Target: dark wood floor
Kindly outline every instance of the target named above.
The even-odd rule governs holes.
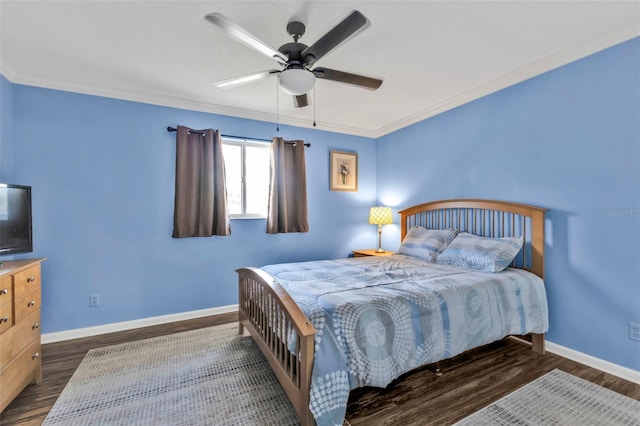
[[[541,355],[533,353],[527,346],[511,339],[505,339],[438,364],[443,375],[438,377],[428,368],[412,372],[397,380],[384,389],[366,388],[354,390],[350,396],[347,418],[352,425],[448,425],[466,416],[552,370],[558,368],[633,398],[640,401],[640,385],[630,382],[552,354]],[[43,382],[39,385],[29,385],[0,415],[0,425],[40,425],[87,352],[94,348],[237,321],[237,314],[226,314],[68,341],[43,345]]]

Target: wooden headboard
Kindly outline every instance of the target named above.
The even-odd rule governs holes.
[[[420,226],[431,229],[440,229],[455,228],[462,232],[466,232],[485,237],[500,237],[523,236],[524,240],[523,249],[513,262],[512,266],[526,269],[544,279],[544,215],[547,209],[523,204],[500,201],[468,199],[453,199],[429,202],[410,207],[400,211],[401,221],[401,238],[403,240],[409,228],[416,226]]]

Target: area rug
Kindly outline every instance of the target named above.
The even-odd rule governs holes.
[[[299,421],[293,408],[264,357],[250,337],[238,335],[238,324],[230,324],[174,334],[96,349],[89,351],[61,394],[43,424],[47,426],[60,425],[234,425],[298,425]]]
[[[455,424],[455,426],[500,426],[504,425],[533,426],[585,426],[589,425],[610,426],[640,426],[640,402],[562,371],[556,369],[541,377]]]

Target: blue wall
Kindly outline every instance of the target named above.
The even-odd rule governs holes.
[[[640,371],[640,343],[629,340],[628,322],[640,323],[640,40],[637,38],[604,51],[380,138],[377,143],[378,197],[383,204],[404,207],[424,201],[459,197],[501,199],[532,204],[550,209],[547,215],[546,279],[550,309],[549,341]],[[384,234],[386,247],[397,247],[398,228]]]
[[[275,124],[13,84],[13,170],[10,181],[33,186],[34,253],[19,257],[48,257],[43,266],[43,329],[45,333],[228,305],[237,303],[237,280],[234,269],[241,266],[257,266],[277,262],[346,257],[351,249],[374,246],[376,230],[367,223],[369,206],[375,205],[376,158],[374,139],[280,125],[280,134],[288,139],[301,138],[313,145],[306,152],[310,232],[302,234],[266,235],[266,220],[232,220],[232,235],[227,237],[172,239],[175,157],[175,133],[166,132],[166,127],[180,124],[195,128],[219,128],[223,133],[269,139],[276,134]],[[356,151],[359,155],[359,191],[355,193],[329,192],[329,150]],[[101,306],[89,309],[88,296],[94,293],[100,294]]]
[[[12,165],[13,119],[12,115],[13,107],[13,86],[4,76],[0,75],[0,183],[8,183],[7,176]]]

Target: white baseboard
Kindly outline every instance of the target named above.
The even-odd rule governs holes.
[[[592,356],[554,343],[547,340],[545,343],[546,350],[550,352],[563,357],[616,376],[635,383],[640,384],[640,372],[635,370],[612,363]]]
[[[197,318],[213,315],[234,312],[238,310],[238,304],[226,306],[147,318],[135,320],[77,329],[42,334],[41,339],[42,344],[51,343],[87,337],[144,327]],[[640,372],[635,370],[612,363],[560,345],[546,340],[545,345],[546,350],[552,353],[624,379],[635,383],[640,384]]]
[[[237,312],[238,308],[238,304],[225,306],[205,309],[180,313],[153,317],[89,327],[42,334],[40,343],[45,344],[87,337],[139,328],[185,320],[226,313]]]

